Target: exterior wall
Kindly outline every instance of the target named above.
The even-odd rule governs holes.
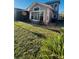
[[[44,16],[44,22],[43,20],[44,24],[46,24],[47,25],[50,21],[53,17],[54,19],[54,14],[51,9],[47,8],[47,10],[45,10],[45,16],[44,14],[45,18]]]
[[[49,8],[47,8],[44,13],[44,22],[43,20],[44,24],[48,25],[47,24],[49,23],[50,18],[49,14],[50,16],[49,12],[50,12]]]
[[[48,11],[44,10],[44,13],[43,16],[44,14],[43,19],[43,23],[46,24],[47,22],[46,23],[47,15],[46,16],[47,12]]]

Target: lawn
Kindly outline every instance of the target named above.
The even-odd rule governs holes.
[[[64,38],[63,29],[59,30],[62,32],[60,33],[46,29],[41,27],[33,26],[33,25],[21,22],[15,22],[14,25],[14,33],[15,31],[14,36],[14,53],[15,59],[64,59]]]

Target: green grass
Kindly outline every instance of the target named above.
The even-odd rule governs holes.
[[[46,29],[40,27],[36,27],[32,25],[26,23],[20,22],[15,22],[14,24],[15,28],[14,26],[15,29],[14,30],[15,34],[14,32],[14,39],[15,37],[14,42],[14,53],[15,59],[58,59],[56,58],[60,59],[64,59],[64,37],[63,30],[62,28],[61,33],[59,33]]]

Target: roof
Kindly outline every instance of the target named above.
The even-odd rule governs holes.
[[[60,3],[60,0],[54,0],[56,1],[51,1],[44,3],[47,4],[48,4],[48,5],[56,3]]]
[[[14,8],[14,11],[26,11],[26,10],[18,8]]]
[[[28,8],[28,10],[32,8],[33,6],[37,4],[40,5],[44,6],[53,10],[52,6],[50,5],[48,5],[44,3],[34,3],[31,5],[32,6]]]

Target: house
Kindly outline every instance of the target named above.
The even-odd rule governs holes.
[[[31,21],[42,22],[47,25],[49,23],[53,20],[57,20],[58,18],[58,14],[59,8],[60,0],[55,0],[53,1],[49,1],[45,3],[34,3],[26,10],[28,10],[30,14],[29,13],[29,18]]]

